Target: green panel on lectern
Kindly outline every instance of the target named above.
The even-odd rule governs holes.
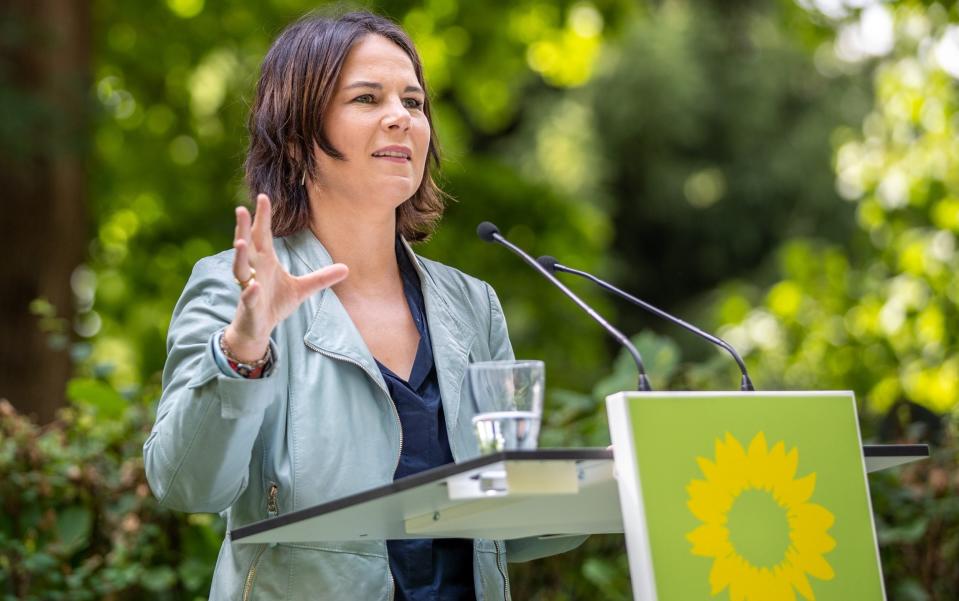
[[[822,601],[880,601],[884,596],[854,401],[851,393],[688,395],[646,393],[628,396],[626,404],[633,436],[657,598],[661,601],[711,599],[754,601],[791,601],[799,599]]]

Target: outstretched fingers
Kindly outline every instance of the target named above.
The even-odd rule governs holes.
[[[304,299],[313,294],[319,291],[332,286],[343,280],[348,276],[349,270],[347,266],[341,263],[336,263],[306,275],[296,277],[295,280],[298,290],[300,298]]]
[[[271,203],[269,197],[265,194],[257,194],[256,203],[256,212],[252,227],[252,240],[257,252],[271,254],[273,250],[271,223]]]
[[[235,251],[233,270],[234,275],[237,280],[241,282],[246,281],[252,276],[250,249],[250,224],[251,218],[249,213],[245,207],[238,207],[236,210],[236,222],[235,235],[233,244]]]

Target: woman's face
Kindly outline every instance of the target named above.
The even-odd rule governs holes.
[[[318,172],[316,185],[321,205],[346,201],[352,210],[391,211],[414,194],[422,180],[431,135],[429,123],[423,109],[425,95],[417,79],[411,60],[401,48],[385,37],[371,34],[359,40],[351,50],[345,62],[325,118],[324,129],[329,142],[344,156],[344,160],[333,159],[316,146],[314,151]]]

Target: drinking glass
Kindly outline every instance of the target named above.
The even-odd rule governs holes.
[[[477,413],[472,419],[479,446],[480,452],[485,454],[509,450],[536,449],[542,414],[545,378],[544,362],[533,360],[495,361],[473,363],[468,366],[466,384],[477,408]]]

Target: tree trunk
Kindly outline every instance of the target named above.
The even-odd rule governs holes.
[[[3,255],[0,261],[0,398],[8,398],[17,409],[43,423],[50,421],[65,400],[65,384],[72,370],[69,354],[73,312],[71,273],[84,259],[87,236],[86,177],[91,8],[88,2],[69,0],[6,0],[2,18],[0,86],[0,106],[3,116],[0,126],[0,192],[2,200]],[[58,320],[31,314],[30,303],[39,298],[46,299]],[[59,327],[58,336],[50,336]]]

